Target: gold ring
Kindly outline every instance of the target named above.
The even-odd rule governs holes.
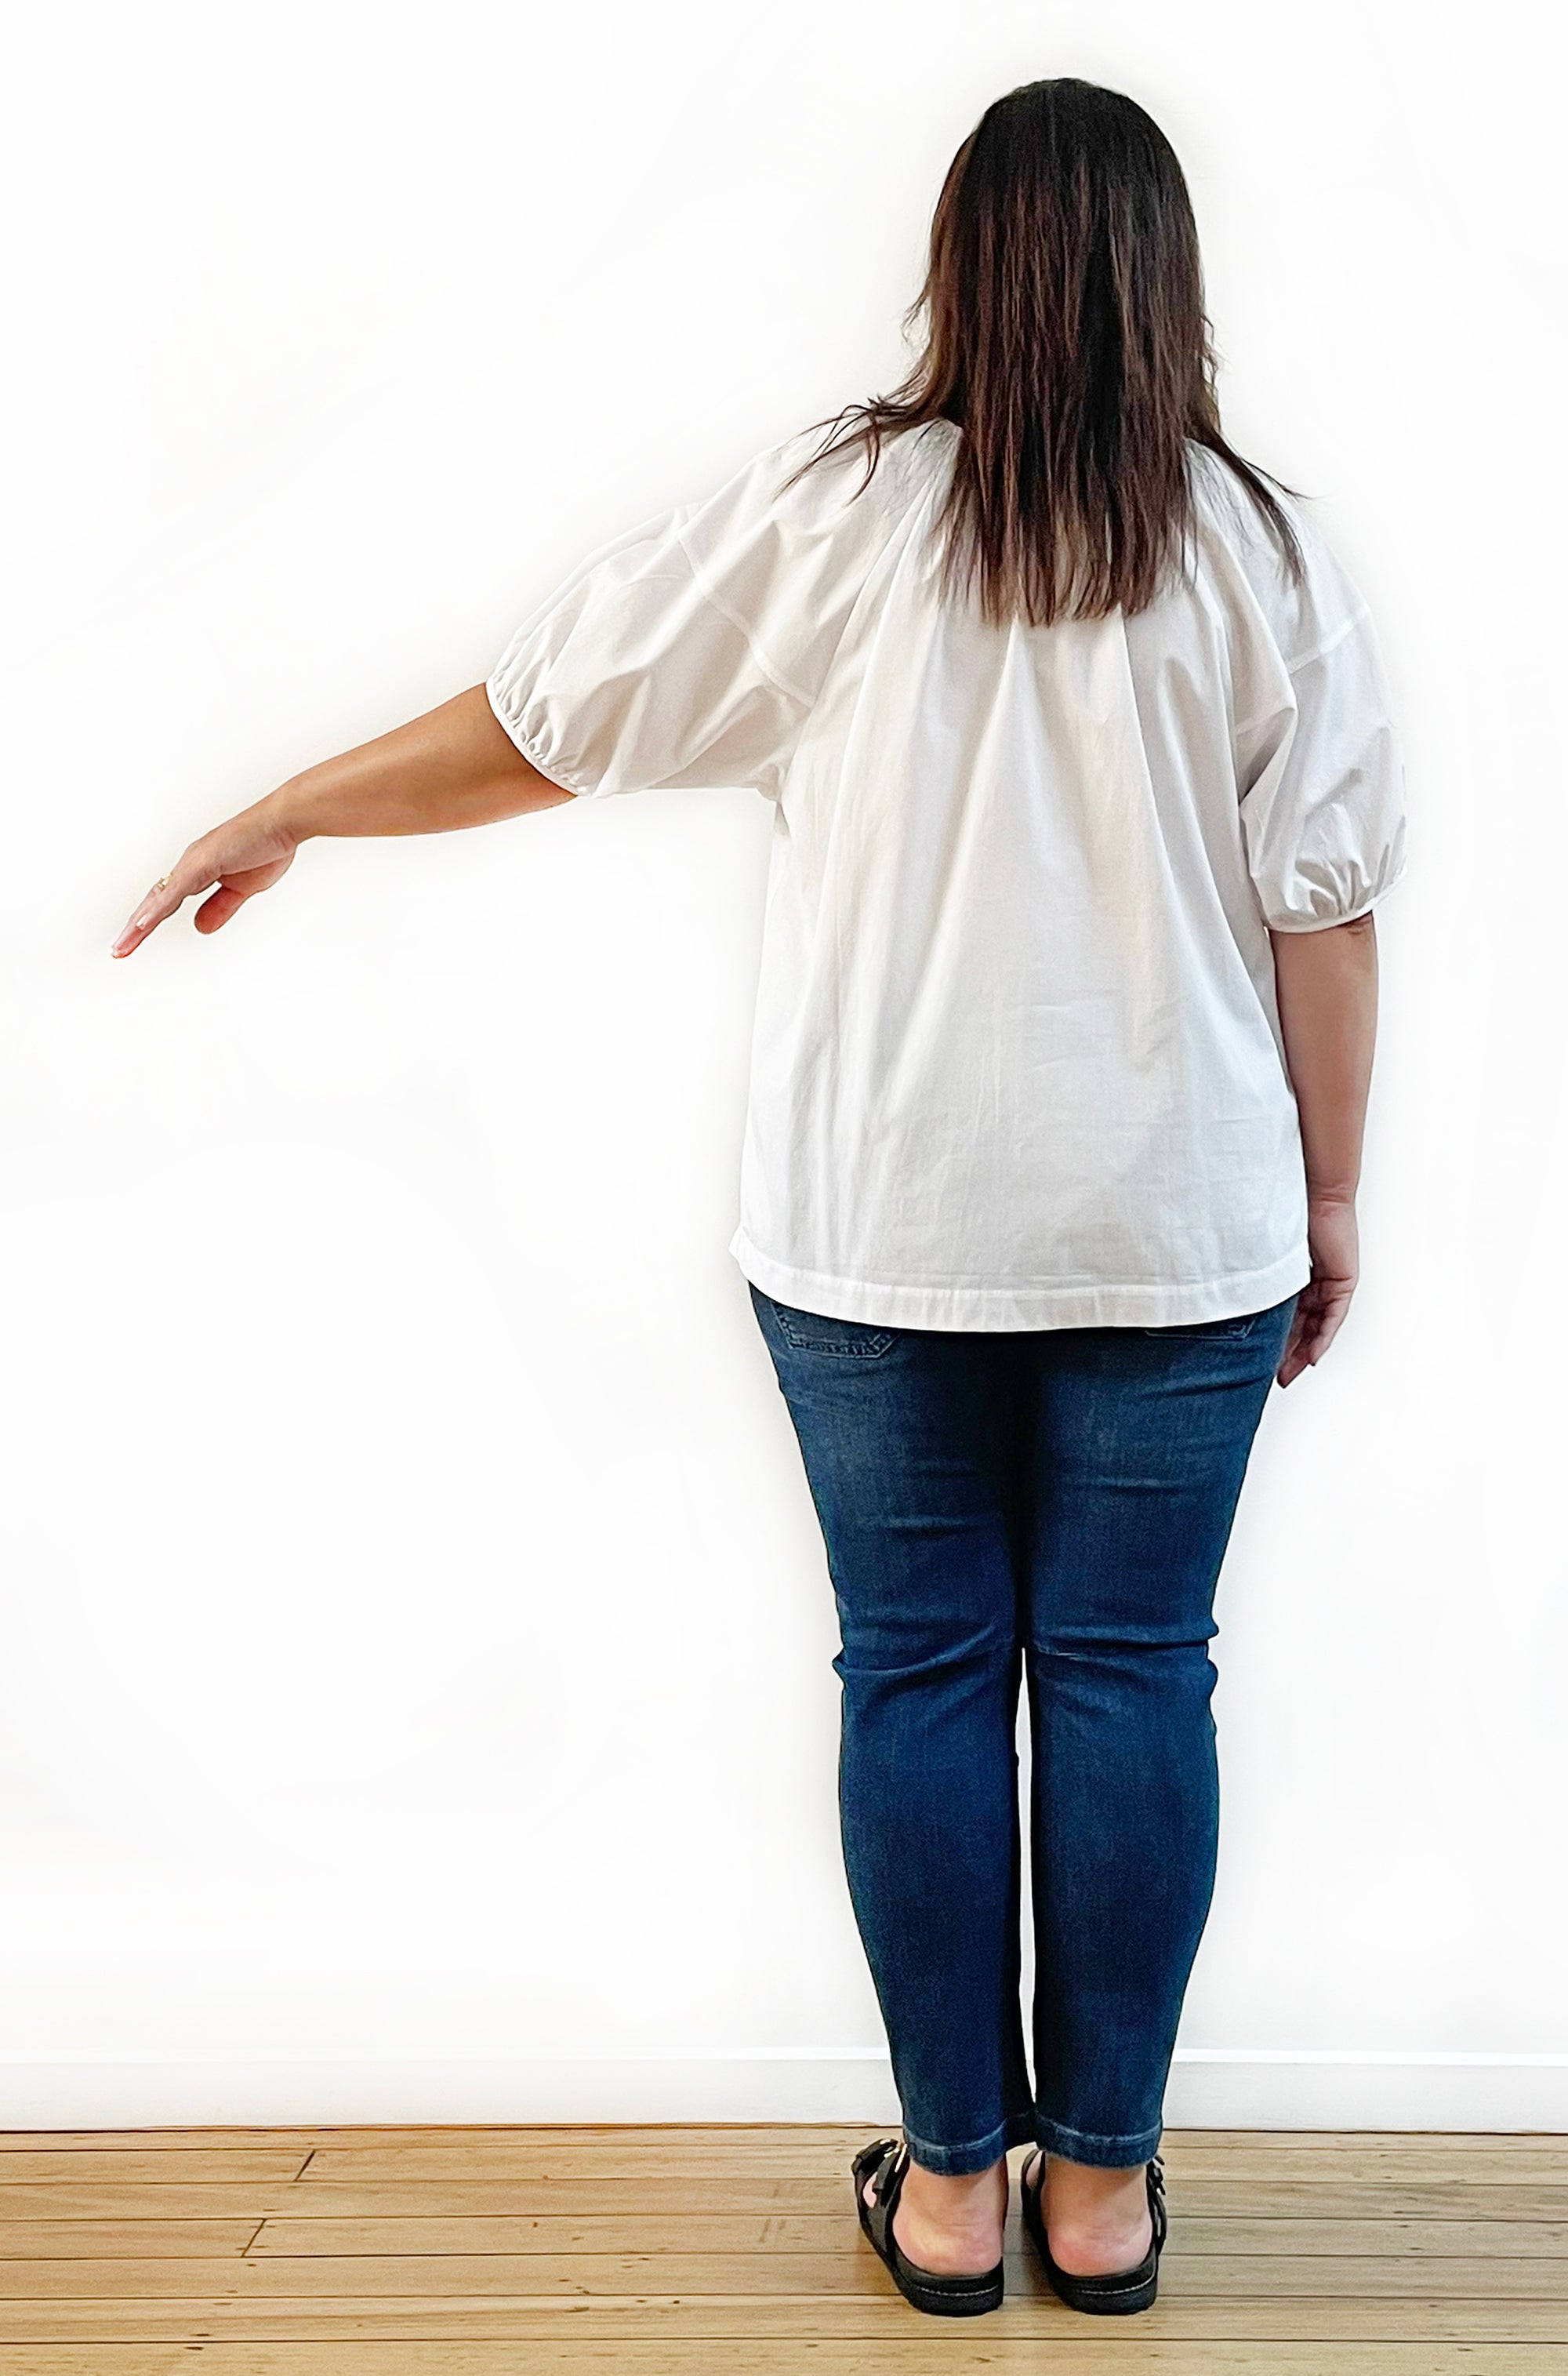
[[[165,876],[158,879],[153,887],[157,892],[167,888],[169,884],[169,878]]]

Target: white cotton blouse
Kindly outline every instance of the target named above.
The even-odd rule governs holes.
[[[730,1247],[745,1276],[773,1298],[811,1311],[885,1325],[980,1331],[1193,1324],[1274,1305],[1310,1278],[1302,1151],[1279,1025],[1269,931],[1313,932],[1366,913],[1405,868],[1404,775],[1369,608],[1301,504],[1289,503],[1307,559],[1304,588],[1290,584],[1266,524],[1226,465],[1189,446],[1199,524],[1193,551],[1152,608],[1093,622],[995,627],[938,591],[935,517],[960,431],[943,420],[889,441],[863,493],[864,455],[841,452],[785,486],[824,436],[807,430],[758,454],[707,499],[670,509],[600,548],[519,626],[486,683],[498,721],[543,776],[585,799],[669,787],[754,787],[774,808],[737,1227]]]

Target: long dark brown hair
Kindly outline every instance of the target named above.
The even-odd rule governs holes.
[[[945,588],[979,590],[982,615],[995,624],[1019,615],[1032,624],[1141,611],[1161,591],[1169,565],[1186,552],[1194,521],[1188,441],[1221,457],[1265,517],[1291,577],[1301,576],[1300,540],[1273,490],[1296,493],[1236,454],[1222,434],[1196,226],[1185,179],[1171,145],[1146,111],[1125,95],[1069,77],[1025,84],[990,105],[950,164],[932,219],[927,275],[904,325],[926,318],[923,351],[894,393],[846,408],[826,425],[835,433],[802,469],[863,444],[868,484],[885,440],[943,418],[959,426],[953,476],[941,510]]]

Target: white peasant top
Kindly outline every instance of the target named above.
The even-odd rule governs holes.
[[[1289,583],[1267,525],[1223,463],[1189,446],[1198,519],[1194,551],[1152,608],[1098,621],[995,627],[938,592],[935,517],[960,432],[944,420],[888,441],[867,488],[861,452],[836,455],[785,487],[823,435],[806,431],[760,453],[710,496],[652,517],[596,552],[520,624],[486,683],[497,719],[541,774],[583,799],[675,787],[755,787],[774,815],[733,1256],[763,1291],[802,1309],[886,1325],[979,1331],[1189,1324],[1265,1308],[1309,1280],[1304,1164],[1277,1014],[1270,932],[1313,932],[1366,913],[1405,867],[1404,774],[1369,608],[1301,505],[1285,499],[1306,552],[1305,587]]]

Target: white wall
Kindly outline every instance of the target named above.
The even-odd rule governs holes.
[[[805,0],[792,10],[275,0],[266,8],[88,5],[15,36],[6,214],[22,239],[2,443],[13,472],[6,900],[4,1660],[0,1672],[0,2121],[886,2112],[879,2031],[837,1862],[831,1609],[805,1482],[740,1274],[729,1259],[768,813],[753,793],[647,795],[432,842],[310,846],[284,886],[207,944],[183,921],[114,967],[111,933],[188,839],[290,773],[478,681],[520,616],[590,547],[904,368],[898,330],[942,170],[985,103],[1021,79],[1072,71],[1134,91],[1168,127],[1194,185],[1235,439],[1306,491],[1377,610],[1407,730],[1413,861],[1383,921],[1385,992],[1357,1315],[1328,1364],[1270,1406],[1221,1593],[1224,1876],[1186,2018],[1175,2118],[1568,2126],[1562,1835],[1562,894],[1565,842],[1553,675],[1562,528],[1555,87],[1524,0],[1468,15],[1348,0],[1314,8]]]

